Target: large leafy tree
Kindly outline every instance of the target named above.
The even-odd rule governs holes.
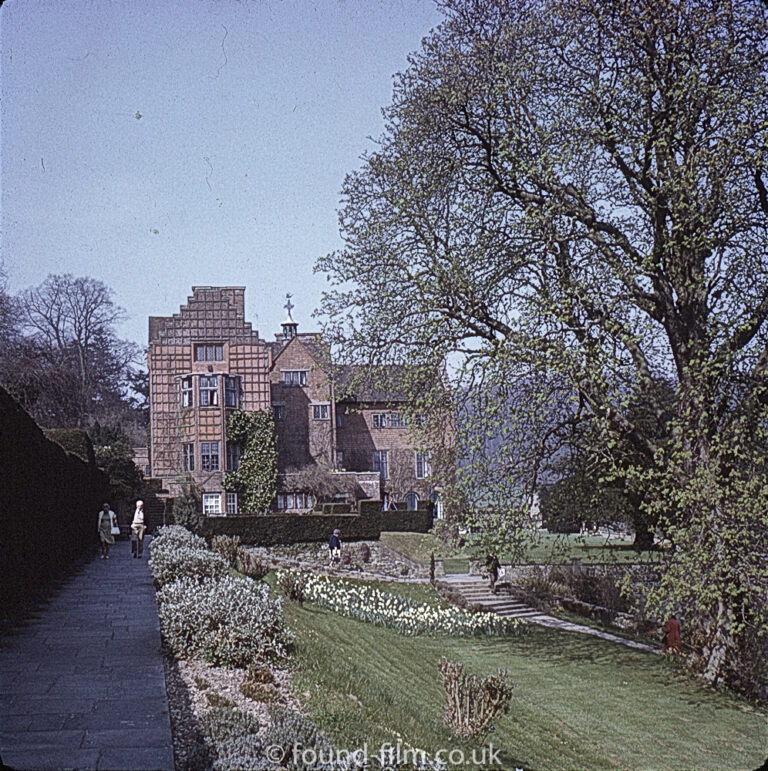
[[[635,494],[673,546],[660,589],[651,598],[658,612],[678,607],[703,618],[703,669],[710,682],[730,675],[741,652],[765,629],[768,579],[768,480],[764,471],[768,361],[768,6],[758,0],[624,0],[446,0],[444,21],[425,41],[396,82],[384,136],[346,181],[340,219],[346,246],[317,264],[338,287],[326,296],[327,330],[350,356],[430,363],[449,357],[459,392],[473,399],[466,464],[511,490],[534,484],[544,462],[576,430],[593,438],[593,450],[608,459],[615,479]],[[489,458],[482,435],[503,436]],[[631,405],[639,402],[650,421],[633,418]],[[673,400],[658,385],[673,383]]]

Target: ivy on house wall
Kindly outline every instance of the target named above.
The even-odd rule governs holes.
[[[241,449],[240,462],[237,470],[226,474],[224,484],[225,490],[237,492],[241,511],[252,513],[260,513],[268,510],[276,494],[277,460],[276,432],[273,416],[271,410],[249,411],[236,410],[230,414],[227,423],[227,441],[240,444]]]

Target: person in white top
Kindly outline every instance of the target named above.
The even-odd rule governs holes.
[[[146,531],[144,516],[143,501],[137,499],[136,507],[131,527],[132,535],[131,540],[132,556],[141,558],[143,553],[144,536]]]

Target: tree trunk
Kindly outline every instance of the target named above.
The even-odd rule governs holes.
[[[718,603],[717,616],[715,622],[715,627],[711,643],[706,651],[707,657],[707,662],[704,674],[705,681],[710,685],[717,683],[722,676],[727,654],[727,650],[730,637],[730,613],[721,599]]]

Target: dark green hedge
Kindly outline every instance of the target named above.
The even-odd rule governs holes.
[[[95,458],[93,445],[86,431],[79,429],[45,429],[43,432],[45,438],[57,444],[67,452],[76,456],[86,463],[91,464],[95,464]]]
[[[0,614],[7,616],[44,591],[51,580],[60,577],[71,563],[95,544],[97,513],[107,498],[108,480],[96,466],[64,451],[60,445],[45,438],[42,431],[10,395],[0,387],[0,558]]]
[[[382,512],[380,502],[361,501],[360,514],[343,513],[298,515],[284,514],[257,516],[243,516],[209,517],[203,524],[202,534],[209,538],[215,535],[238,535],[245,544],[266,546],[280,544],[308,542],[326,542],[334,528],[340,528],[342,541],[377,540],[382,531],[399,531],[428,532],[432,525],[432,507],[431,502],[416,511],[400,511]]]

